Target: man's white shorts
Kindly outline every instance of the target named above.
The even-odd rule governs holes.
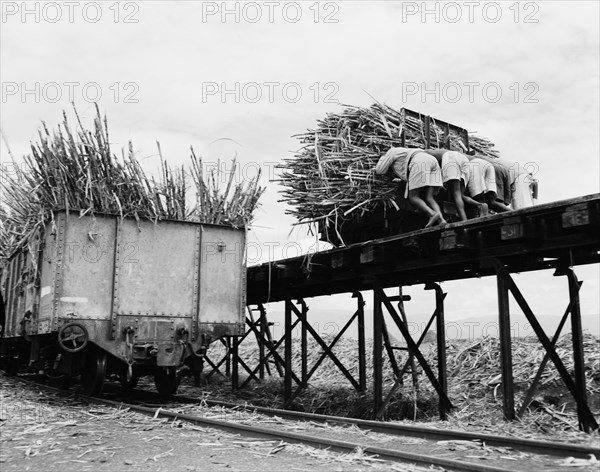
[[[497,193],[496,181],[494,168],[492,164],[482,159],[474,158],[472,160],[467,162],[463,168],[464,172],[464,179],[466,188],[466,192],[470,197],[475,197],[483,193],[492,192]]]
[[[444,185],[451,180],[461,180],[463,172],[463,166],[469,162],[467,157],[461,153],[456,151],[447,151],[442,156],[441,165],[442,181]]]
[[[436,158],[424,152],[419,152],[414,154],[410,162],[408,170],[408,190],[416,189],[428,186],[438,187],[442,187],[440,167]]]

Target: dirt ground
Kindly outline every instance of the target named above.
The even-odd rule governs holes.
[[[210,429],[190,425],[184,422],[155,419],[138,413],[82,403],[74,398],[62,397],[0,374],[0,470],[4,472],[39,471],[50,472],[87,471],[243,471],[287,470],[292,471],[420,471],[431,470],[409,465],[384,462],[366,456],[359,451],[352,454],[341,454],[300,445],[292,445],[277,441],[255,440]]]

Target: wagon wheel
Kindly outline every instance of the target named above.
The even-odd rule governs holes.
[[[58,330],[58,342],[60,346],[64,351],[73,353],[82,351],[87,345],[89,340],[89,336],[86,328],[80,323],[71,322],[64,325]]]
[[[9,350],[8,354],[8,358],[6,364],[5,372],[7,376],[15,376],[18,374],[19,366],[19,354],[14,350]]]
[[[72,376],[70,375],[65,374],[58,379],[58,385],[61,390],[69,390],[72,384],[72,380],[73,380]]]
[[[81,373],[81,381],[84,391],[87,395],[98,395],[102,390],[106,374],[107,360],[106,352],[99,349],[88,350],[85,356],[84,366]]]
[[[159,394],[163,396],[167,396],[172,395],[176,392],[180,382],[181,378],[177,373],[175,367],[157,367],[154,372],[154,377],[155,385]]]

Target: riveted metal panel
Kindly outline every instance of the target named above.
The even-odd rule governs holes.
[[[200,320],[199,317],[199,304],[200,282],[200,252],[202,237],[202,227],[198,225],[195,228],[196,241],[194,253],[194,282],[193,305],[194,309],[193,318],[191,329],[191,340],[195,342],[198,337]]]
[[[58,227],[64,223],[63,216],[65,215],[57,214],[53,224],[51,221],[46,226],[44,234],[44,246],[40,266],[41,270],[40,279],[40,303],[38,317],[38,325],[37,330],[38,334],[43,334],[51,332],[54,312],[55,273],[61,262],[58,249],[59,245],[58,236],[59,231]]]
[[[9,273],[5,303],[6,315],[5,337],[12,337],[21,335],[19,327],[19,323],[22,318],[24,313],[21,302],[22,296],[22,280],[23,258],[23,253],[19,252],[10,259],[8,271]]]
[[[39,303],[38,278],[39,274],[38,259],[40,255],[40,233],[36,231],[26,245],[12,255],[3,271],[1,286],[3,290],[6,313],[5,332],[5,337],[11,337],[35,334],[37,327],[37,318]]]
[[[201,330],[204,323],[242,323],[244,314],[246,261],[245,246],[245,231],[211,226],[203,226],[202,233],[200,268],[200,316]]]
[[[197,273],[194,255],[196,250],[197,240],[196,225],[171,221],[155,223],[148,221],[138,221],[127,219],[121,221],[118,235],[115,274],[114,301],[113,309],[116,315],[137,314],[144,316],[192,316],[196,310],[194,303],[197,279]]]
[[[154,222],[101,214],[80,216],[75,212],[69,213],[58,211],[40,234],[42,239],[30,246],[36,257],[25,249],[15,254],[2,277],[9,311],[16,315],[11,317],[7,326],[7,335],[22,336],[24,309],[33,313],[26,321],[28,335],[55,332],[64,323],[75,320],[96,328],[92,337],[97,344],[122,359],[128,358],[125,333],[134,319],[134,331],[137,342],[156,342],[157,338],[165,337],[169,342],[186,343],[190,341],[195,351],[210,337],[243,333],[245,298],[245,230],[188,222],[166,221]],[[39,258],[40,242],[42,254]]]
[[[62,294],[63,280],[62,276],[64,267],[64,245],[67,221],[67,215],[64,213],[60,213],[56,215],[55,238],[55,256],[53,264],[53,282],[52,305],[52,314],[50,324],[50,330],[54,331],[58,330],[59,300]]]
[[[111,312],[114,258],[115,218],[100,215],[79,217],[76,213],[72,213],[67,216],[66,229],[64,233],[64,239],[61,246],[62,262],[60,295],[56,292],[56,312],[59,318],[75,317],[81,319],[109,320]]]

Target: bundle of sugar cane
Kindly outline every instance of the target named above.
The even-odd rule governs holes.
[[[220,190],[221,177],[226,173],[221,170],[220,162],[217,162],[217,170],[212,169],[206,179],[203,173],[203,166],[201,157],[196,156],[192,147],[191,152],[191,176],[196,189],[196,204],[189,215],[189,219],[206,223],[223,224],[235,227],[242,227],[251,223],[259,199],[265,188],[258,185],[261,173],[246,182],[234,183],[238,163],[233,159],[232,170],[228,173],[225,191]]]
[[[62,125],[51,134],[44,123],[37,143],[31,145],[31,154],[25,156],[23,165],[14,164],[14,172],[5,174],[0,184],[2,199],[0,206],[0,266],[14,250],[28,241],[31,235],[57,210],[77,211],[82,214],[107,213],[156,220],[165,219],[189,220],[242,227],[250,223],[260,196],[264,189],[258,186],[259,175],[245,183],[232,186],[231,180],[223,194],[215,183],[221,177],[213,172],[208,183],[204,182],[202,173],[197,171],[202,162],[193,155],[190,173],[184,167],[173,169],[167,164],[157,142],[161,163],[161,171],[158,179],[147,175],[134,154],[133,145],[129,141],[128,152],[119,159],[111,151],[106,117],[102,118],[97,106],[93,132],[85,130],[77,114],[78,132],[72,133],[65,112]],[[189,174],[195,186],[199,204],[190,209],[186,203]]]
[[[328,113],[324,119],[318,121],[317,128],[298,135],[303,147],[291,158],[285,159],[281,167],[282,199],[292,207],[287,212],[298,219],[299,223],[323,220],[334,223],[353,218],[356,212],[361,214],[381,205],[396,207],[395,199],[398,186],[390,176],[375,176],[373,170],[378,160],[390,147],[397,146],[424,148],[427,142],[423,122],[402,110],[398,111],[383,104],[377,103],[368,108],[345,106],[340,113]],[[480,154],[497,157],[498,153],[493,148],[493,143],[476,136],[469,136],[469,147]],[[431,147],[439,148],[443,146],[446,131],[433,120],[429,130]],[[451,129],[449,138],[451,146],[466,150],[462,137]]]
[[[72,131],[64,111],[62,126],[50,133],[44,122],[39,134],[39,141],[31,145],[31,153],[24,157],[22,165],[13,164],[14,172],[6,175],[0,184],[3,196],[0,217],[0,240],[2,244],[0,258],[4,259],[17,247],[28,240],[30,235],[51,216],[53,210],[63,209],[89,213],[100,212],[155,219],[174,217],[171,213],[164,210],[154,191],[155,184],[150,181],[135,158],[130,142],[128,157],[120,160],[111,152],[106,118],[102,119],[98,109],[93,131],[85,130],[75,109],[79,129],[76,133]]]

